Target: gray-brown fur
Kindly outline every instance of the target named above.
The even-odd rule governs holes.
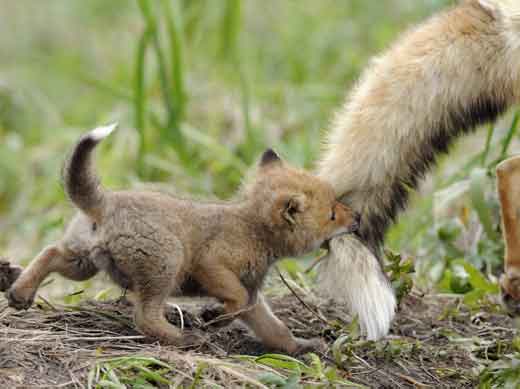
[[[304,171],[287,166],[274,152],[268,150],[260,161],[255,178],[243,188],[240,198],[232,202],[202,203],[155,192],[139,191],[110,192],[100,188],[95,174],[91,171],[89,155],[96,143],[89,133],[80,139],[65,167],[65,188],[72,201],[83,210],[74,217],[61,241],[45,249],[21,274],[7,292],[9,304],[18,309],[29,308],[38,286],[49,273],[57,272],[73,280],[86,280],[101,270],[106,271],[117,284],[135,294],[135,324],[141,332],[165,342],[180,345],[194,340],[166,321],[163,315],[163,304],[169,296],[187,293],[213,296],[223,303],[225,312],[230,314],[237,313],[267,346],[293,352],[316,346],[317,342],[294,338],[287,327],[272,314],[259,291],[268,269],[278,259],[288,256],[297,256],[315,249],[331,237],[354,230],[357,226],[357,219],[347,207],[337,202],[331,186]]]
[[[96,146],[101,139],[96,139],[89,134],[85,134],[78,142],[74,148],[67,162],[64,166],[62,173],[63,180],[67,195],[74,204],[86,214],[95,219],[101,216],[98,214],[103,207],[104,196],[99,180],[91,170],[91,152]]]

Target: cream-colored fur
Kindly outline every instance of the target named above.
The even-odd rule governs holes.
[[[344,301],[351,312],[357,314],[362,331],[369,340],[376,340],[389,331],[391,322],[396,308],[396,300],[389,282],[385,276],[380,270],[380,266],[377,260],[365,245],[357,238],[351,235],[334,239],[329,244],[330,250],[328,256],[321,261],[322,264],[318,276],[318,283],[322,288],[322,292],[330,296],[337,296]]]
[[[362,214],[362,228],[359,235],[371,250],[360,249],[354,239],[337,239],[332,245],[329,260],[321,270],[321,286],[337,300],[348,303],[357,315],[369,338],[376,339],[386,334],[394,314],[395,301],[391,287],[380,277],[381,269],[377,260],[386,228],[393,222],[398,212],[406,206],[408,190],[416,187],[418,181],[435,161],[435,156],[445,151],[453,138],[478,125],[494,119],[520,98],[520,0],[467,0],[406,33],[384,54],[372,61],[332,123],[323,155],[318,165],[319,175],[332,183],[338,196]],[[371,280],[364,288],[350,287],[355,276],[362,280]],[[344,288],[338,288],[340,271]],[[364,307],[351,303],[364,300]],[[380,309],[379,304],[386,304],[389,309]]]

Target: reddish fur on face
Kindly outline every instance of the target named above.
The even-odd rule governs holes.
[[[359,221],[355,213],[348,207],[337,201],[333,189],[330,184],[306,171],[289,166],[281,160],[277,160],[265,165],[261,165],[253,182],[245,187],[245,196],[263,208],[258,208],[259,218],[263,219],[268,230],[276,231],[281,251],[286,251],[283,255],[291,256],[299,255],[317,248],[324,241],[343,233],[350,232],[357,227]],[[284,209],[290,206],[290,216]]]

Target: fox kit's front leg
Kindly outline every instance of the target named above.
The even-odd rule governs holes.
[[[294,337],[285,324],[274,315],[260,293],[255,292],[256,297],[252,296],[233,272],[217,261],[212,265],[208,264],[203,270],[196,273],[197,281],[203,285],[209,295],[215,297],[224,304],[225,313],[231,315],[236,313],[263,343],[267,347],[284,351],[292,354],[296,354],[321,347],[321,340],[307,340]]]
[[[497,167],[497,185],[502,215],[503,233],[505,244],[504,274],[501,280],[502,293],[504,302],[511,311],[517,314],[520,312],[520,155],[509,159],[501,163]]]
[[[208,295],[214,297],[224,304],[224,311],[228,316],[247,308],[250,303],[250,294],[240,281],[234,272],[229,269],[219,261],[207,261],[210,263],[202,263],[200,268],[194,274],[195,279],[201,284],[206,291]]]
[[[254,306],[249,310],[242,313],[240,317],[254,332],[262,341],[266,346],[277,349],[283,350],[291,354],[299,354],[305,352],[319,349],[323,347],[323,343],[320,338],[305,339],[294,337],[288,327],[279,319],[275,316],[269,307],[262,294],[258,293]]]

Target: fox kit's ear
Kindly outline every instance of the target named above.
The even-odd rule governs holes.
[[[279,199],[278,204],[278,208],[283,220],[287,223],[292,226],[296,224],[295,215],[299,213],[303,212],[305,204],[305,199],[303,195],[284,195]]]
[[[263,167],[279,164],[283,161],[281,159],[275,151],[269,148],[262,154],[259,165]]]

